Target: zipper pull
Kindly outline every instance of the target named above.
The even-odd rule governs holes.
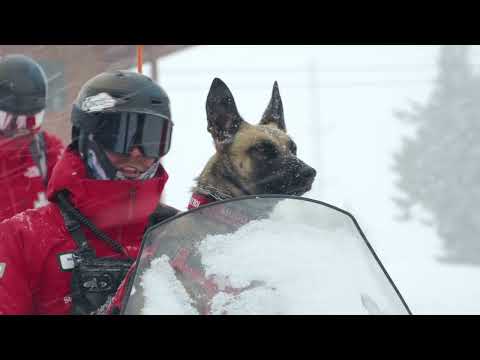
[[[136,195],[136,187],[131,187],[129,190],[129,205],[128,210],[129,208],[128,215],[128,221],[130,221],[132,219],[134,203]]]
[[[130,187],[129,193],[130,199],[133,200],[134,200],[136,193],[137,190],[136,187],[132,187],[131,189]]]

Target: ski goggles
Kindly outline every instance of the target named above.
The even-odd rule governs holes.
[[[156,115],[142,113],[128,112],[106,112],[102,114],[97,126],[93,133],[94,139],[98,143],[105,149],[112,152],[128,155],[131,151],[133,147],[137,147],[143,152],[144,156],[155,158],[161,157],[167,154],[170,148],[173,123],[166,118]]]
[[[0,110],[0,132],[5,133],[13,134],[19,130],[34,130],[40,128],[44,118],[45,113],[44,109],[38,113],[31,115],[21,115],[3,111]]]

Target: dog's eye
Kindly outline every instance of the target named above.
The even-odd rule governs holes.
[[[289,150],[290,150],[292,154],[296,155],[297,153],[297,147],[295,143],[291,141],[289,143]]]
[[[274,158],[278,157],[279,153],[277,149],[274,144],[268,143],[261,143],[251,148],[251,150],[256,156],[261,158],[265,160],[272,159],[276,159]]]

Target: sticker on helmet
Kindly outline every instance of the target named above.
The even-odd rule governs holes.
[[[84,100],[81,106],[81,109],[86,112],[96,112],[111,108],[112,108],[119,102],[107,93],[103,92],[94,96],[88,97]]]

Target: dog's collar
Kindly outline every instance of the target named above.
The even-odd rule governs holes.
[[[243,225],[247,223],[252,220],[247,214],[240,210],[234,210],[224,205],[217,205],[204,210],[204,214],[213,219],[223,224],[234,226],[238,226]],[[201,194],[197,193],[193,193],[188,206],[188,210],[194,209],[213,202],[218,201],[215,198]]]
[[[194,209],[206,204],[216,201],[216,199],[210,196],[208,196],[198,193],[193,193],[188,205],[188,210]]]

